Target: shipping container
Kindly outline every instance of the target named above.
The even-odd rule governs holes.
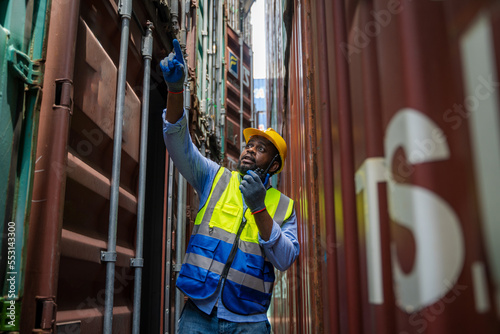
[[[42,85],[48,20],[47,12],[51,1],[35,1],[25,2],[3,1],[0,5],[0,109],[0,220],[0,227],[2,234],[0,241],[0,283],[2,287],[0,318],[0,331],[9,331],[18,329],[20,325],[19,317],[26,276],[26,244],[29,227],[33,181],[36,165],[35,151],[41,101],[43,97]]]
[[[155,46],[148,57],[153,60],[148,79],[152,89],[146,92],[151,96],[149,132],[148,159],[148,190],[146,205],[146,254],[155,254],[144,261],[144,281],[153,280],[156,284],[145,287],[143,293],[154,298],[146,298],[143,307],[143,322],[159,326],[161,313],[161,276],[154,267],[161,267],[164,260],[161,235],[165,229],[162,225],[165,170],[165,149],[159,142],[162,134],[157,127],[165,101],[165,89],[158,63],[171,49],[167,6],[152,2],[76,1],[54,0],[51,4],[44,73],[43,91],[37,140],[36,165],[26,249],[26,276],[21,306],[21,332],[98,333],[109,327],[116,333],[132,332],[135,268],[140,267],[144,257],[136,257],[136,227],[138,218],[141,123],[141,107],[145,105],[143,80],[144,68],[144,37],[154,24],[155,29],[149,36]]]
[[[273,185],[295,200],[301,253],[296,263],[286,272],[277,271],[273,302],[268,314],[274,333],[380,333],[397,334],[500,333],[500,226],[500,121],[499,116],[500,4],[489,0],[431,1],[391,0],[352,1],[332,0],[267,0],[267,124],[285,136],[289,152],[283,173],[273,179]],[[2,285],[0,332],[47,333],[174,333],[185,298],[174,285],[199,204],[198,196],[171,163],[163,142],[160,122],[168,93],[158,64],[172,49],[172,38],[179,38],[189,66],[184,97],[191,135],[203,155],[233,170],[243,143],[241,132],[244,127],[258,126],[253,96],[252,51],[249,9],[254,1],[168,0],[7,0],[0,3],[0,140],[0,209],[2,236],[0,240],[0,281]]]
[[[496,240],[500,234],[498,199],[500,195],[500,144],[498,92],[499,57],[498,20],[500,7],[493,1],[412,1],[398,0],[350,1],[267,1],[268,63],[275,64],[268,70],[269,118],[283,133],[290,149],[289,158],[279,181],[279,187],[295,200],[300,223],[301,254],[295,266],[281,275],[275,288],[272,316],[274,333],[498,333],[500,329],[500,251]]]
[[[228,153],[227,147],[233,145],[234,152],[241,147],[240,127],[230,130],[227,124],[240,123],[240,109],[244,114],[246,127],[253,121],[250,7],[254,1],[174,0],[51,0],[6,0],[0,5],[1,63],[1,105],[0,208],[2,236],[0,243],[0,280],[2,287],[0,318],[0,332],[41,333],[173,333],[185,298],[175,287],[175,281],[199,204],[198,196],[180,175],[166,153],[162,132],[162,110],[166,107],[167,89],[158,63],[172,51],[172,39],[178,38],[188,67],[185,87],[185,107],[193,140],[203,154],[221,164],[232,165],[235,153]],[[236,73],[229,74],[229,49],[239,58]],[[228,104],[228,78],[232,78],[232,102]],[[238,136],[227,136],[233,130]]]

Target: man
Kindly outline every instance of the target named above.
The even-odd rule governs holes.
[[[184,62],[178,40],[173,40],[174,51],[160,63],[168,88],[167,108],[163,115],[164,140],[170,156],[178,169],[199,194],[200,206],[181,270],[177,280],[177,287],[189,297],[178,324],[178,333],[271,333],[266,313],[270,303],[274,278],[274,268],[284,271],[294,262],[299,253],[296,218],[293,201],[269,185],[269,176],[281,172],[287,153],[286,144],[282,137],[272,129],[262,131],[255,129],[245,129],[244,133],[247,144],[240,156],[236,172],[229,170],[202,156],[191,140],[183,108],[183,84],[185,75]]]

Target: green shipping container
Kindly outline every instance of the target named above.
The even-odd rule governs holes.
[[[0,298],[0,331],[14,331],[19,330],[20,321],[19,316],[21,305],[22,287],[24,279],[25,245],[29,215],[33,175],[36,171],[35,161],[36,137],[43,79],[43,61],[45,54],[46,31],[48,23],[47,16],[50,0],[5,0],[0,3],[0,151],[0,226],[3,236],[0,240],[0,282],[2,286],[2,294]]]

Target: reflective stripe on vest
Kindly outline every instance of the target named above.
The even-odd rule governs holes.
[[[239,187],[240,181],[236,172],[231,173],[226,168],[221,168],[216,175],[207,203],[198,214],[188,247],[186,257],[177,281],[177,287],[193,299],[204,299],[209,297],[216,291],[223,273],[227,274],[223,289],[223,303],[230,311],[241,314],[253,314],[265,312],[269,306],[274,279],[274,269],[271,263],[265,259],[265,255],[258,241],[258,228],[253,217],[248,210],[243,212],[243,201]],[[293,210],[293,201],[275,189],[270,187],[266,194],[266,206],[271,217],[281,226],[291,214]],[[241,223],[245,216],[246,224],[239,232]],[[227,260],[233,252],[234,261]],[[226,265],[232,266],[223,272]],[[233,247],[236,242],[238,247]]]
[[[192,232],[193,235],[198,234],[209,236],[226,242],[232,244],[236,236],[236,235],[221,229],[211,229],[208,223],[210,220],[213,207],[210,213],[205,212],[203,220],[206,224],[195,225]],[[278,206],[273,219],[275,221],[281,226],[285,220],[286,215],[290,204],[290,198],[282,194],[281,194]],[[259,244],[257,244],[240,240],[239,247],[243,252],[257,255],[261,255],[261,249]],[[218,189],[214,189],[214,194],[215,194]],[[211,200],[216,197],[213,194]],[[219,199],[221,194],[220,193],[218,197]]]
[[[191,254],[187,263],[200,267],[220,275],[222,274],[224,268],[224,264],[215,260],[211,264],[207,264],[206,258],[200,255],[192,253],[194,254]],[[246,285],[260,292],[269,293],[270,290],[273,284],[272,282],[263,282],[259,279],[255,277],[248,275],[247,279],[249,283]],[[241,284],[246,274],[230,267],[228,275],[228,279]]]

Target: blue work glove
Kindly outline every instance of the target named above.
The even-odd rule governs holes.
[[[259,176],[253,170],[249,170],[243,178],[239,187],[243,195],[245,201],[248,207],[252,213],[265,209],[265,202],[266,190]]]
[[[163,73],[163,76],[166,82],[169,92],[177,93],[183,91],[184,87],[185,71],[185,64],[180,46],[180,45],[177,39],[173,39],[174,52],[172,52],[160,62],[160,67]]]

